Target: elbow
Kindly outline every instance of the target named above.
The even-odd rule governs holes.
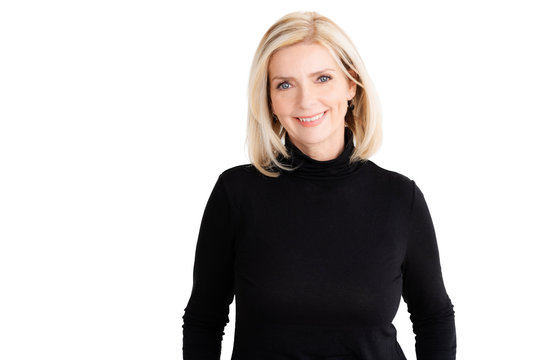
[[[456,355],[456,348],[457,344],[456,339],[455,314],[453,303],[449,302],[448,305],[438,311],[427,316],[418,316],[412,317],[413,326],[413,330],[416,335],[416,351],[419,359],[455,359]]]
[[[449,300],[447,305],[434,312],[426,314],[412,314],[411,318],[414,328],[420,329],[437,327],[442,326],[446,324],[454,323],[455,317],[454,305]]]

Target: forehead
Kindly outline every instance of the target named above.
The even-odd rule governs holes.
[[[338,66],[328,49],[322,45],[314,43],[309,44],[301,43],[279,49],[271,56],[268,68],[268,72],[273,75],[285,75],[280,72],[310,73],[326,67],[338,68]]]

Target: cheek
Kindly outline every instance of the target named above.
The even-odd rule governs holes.
[[[328,103],[331,107],[339,112],[342,112],[347,106],[346,98],[345,96],[341,96],[335,93],[332,93],[330,97],[328,99]]]
[[[272,100],[273,108],[276,113],[281,113],[289,111],[292,107],[293,103],[292,99],[285,97],[287,96],[272,96]]]
[[[342,108],[346,102],[347,94],[343,90],[341,84],[331,84],[334,86],[326,86],[319,92],[320,98],[324,101],[330,106],[334,108]]]

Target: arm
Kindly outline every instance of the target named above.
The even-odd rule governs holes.
[[[413,180],[413,198],[410,215],[410,231],[405,260],[403,266],[403,298],[407,305],[412,323],[416,341],[415,347],[417,360],[454,360],[456,356],[456,334],[453,305],[446,291],[443,280],[436,237],[430,213],[423,194]]]
[[[222,176],[219,176],[206,205],[202,219],[197,243],[194,263],[192,292],[183,317],[183,360],[190,360],[202,359],[207,360],[216,360],[220,359],[222,337],[224,328],[229,321],[229,308],[234,296],[234,289],[233,260],[234,256],[232,215],[232,211],[223,184]]]

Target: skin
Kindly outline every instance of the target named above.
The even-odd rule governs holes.
[[[334,159],[344,151],[344,139],[345,117],[348,105],[347,101],[355,97],[357,85],[342,72],[328,50],[324,46],[314,43],[300,43],[280,49],[271,56],[268,68],[270,89],[271,109],[286,130],[293,144],[312,159],[323,161]],[[327,110],[324,120],[318,125],[313,127],[304,127],[296,117],[307,117],[318,114]]]

